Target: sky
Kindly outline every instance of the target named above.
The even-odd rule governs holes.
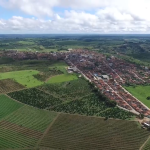
[[[150,0],[0,0],[0,34],[61,34],[150,34]]]

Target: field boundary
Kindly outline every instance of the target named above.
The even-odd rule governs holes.
[[[50,124],[43,134],[42,136],[37,143],[35,147],[36,148],[38,148],[40,143],[44,137],[50,129],[57,119],[61,113],[58,113],[56,117],[54,119]]]
[[[140,148],[139,150],[143,150],[143,148],[146,144],[150,138],[150,135]]]

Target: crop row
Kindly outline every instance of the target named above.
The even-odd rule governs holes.
[[[24,105],[19,103],[18,103],[12,100],[5,95],[0,95],[0,120],[6,116],[10,114],[18,109]]]
[[[136,122],[129,121],[117,120],[110,119],[106,121],[104,119],[93,117],[88,117],[76,115],[73,115],[61,114],[57,119],[49,131],[45,136],[40,144],[40,146],[53,148],[60,149],[72,149],[76,150],[81,149],[86,150],[97,149],[108,150],[113,149],[132,150],[136,150],[140,148],[149,135],[149,132],[145,130],[139,129]]]
[[[0,80],[0,93],[7,93],[13,91],[19,90],[24,88],[24,86],[10,79],[3,79],[5,80]]]
[[[57,113],[38,109],[28,106],[25,106],[20,109],[16,111],[10,115],[8,117],[4,118],[4,120],[21,126],[27,128],[37,131],[42,132],[46,131],[45,130],[53,120],[56,117]]]
[[[146,143],[142,150],[150,150],[150,138]]]

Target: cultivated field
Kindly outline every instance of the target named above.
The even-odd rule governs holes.
[[[47,84],[37,87],[38,88],[27,89],[19,91],[8,93],[9,96],[21,102],[41,109],[45,109],[58,112],[62,112],[74,114],[78,114],[90,116],[98,116],[111,118],[128,119],[132,118],[133,114],[130,113],[120,109],[116,107],[112,107],[107,104],[106,102],[101,100],[92,90],[90,86],[86,80],[82,79],[78,79],[72,81],[54,84]]]
[[[150,100],[147,100],[147,97],[150,96],[150,86],[138,86],[132,87],[134,86],[128,86],[130,87],[125,87],[129,92],[137,98],[143,103],[150,108]]]
[[[33,75],[40,73],[38,72],[40,71],[32,70],[25,70],[23,71],[17,71],[2,73],[0,75],[0,80],[5,79],[11,78],[13,79],[24,86],[28,87],[32,87],[37,86],[42,84],[44,83],[40,81],[33,77]]]
[[[112,119],[105,121],[104,119],[92,117],[87,117],[75,115],[60,114],[59,116],[53,125],[49,130],[49,132],[45,135],[40,144],[41,147],[59,149],[65,149],[63,150],[70,149],[77,150],[81,149],[90,150],[94,149],[105,150],[138,150],[146,140],[149,136],[149,132],[145,130],[141,129],[138,128],[138,126],[137,122],[118,120],[110,120]]]
[[[57,115],[57,113],[38,109],[16,102],[4,95],[0,95],[0,149],[4,150],[5,149],[16,149],[16,148],[20,149],[25,148],[29,148],[33,149],[36,145],[39,140],[43,135],[44,131],[46,130],[53,120]]]
[[[5,80],[0,80],[0,94],[4,93],[8,93],[14,91],[20,90],[26,87],[24,87],[24,86],[11,79],[3,79]]]
[[[5,95],[0,95],[0,120],[4,117],[10,114],[18,109],[24,105],[22,104],[21,104],[12,100]]]

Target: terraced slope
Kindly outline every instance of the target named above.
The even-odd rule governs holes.
[[[42,140],[40,144],[41,147],[68,150],[66,149],[77,150],[81,149],[85,150],[89,150],[93,149],[100,150],[133,150],[138,150],[148,137],[150,133],[148,131],[141,129],[138,128],[138,126],[137,122],[132,121],[114,120],[111,119],[106,121],[104,119],[93,117],[89,117],[74,115],[65,114],[61,114],[50,129],[49,130],[49,131]]]

